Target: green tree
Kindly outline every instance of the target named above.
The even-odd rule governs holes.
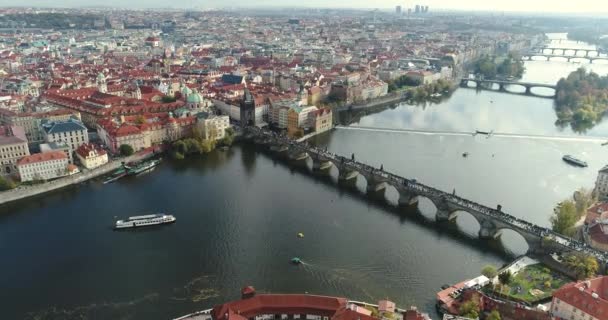
[[[208,153],[215,149],[215,141],[208,139],[204,140],[203,140],[200,145],[203,153]]]
[[[501,320],[501,316],[497,309],[493,310],[492,310],[488,316],[487,315],[486,320]]]
[[[495,267],[491,265],[485,265],[481,271],[482,275],[483,275],[491,279],[495,277],[497,275],[497,271]]]
[[[181,140],[177,140],[179,141],[175,141],[172,145],[172,149],[176,152],[180,154],[184,155],[188,153],[188,149],[186,144]]]
[[[508,285],[511,281],[512,276],[511,272],[507,270],[508,271],[504,271],[499,274],[498,275],[498,279],[500,283],[504,286],[504,285]]]
[[[121,144],[119,148],[120,154],[123,156],[129,156],[133,154],[134,152],[134,150],[132,146],[127,144]]]
[[[596,258],[590,255],[579,253],[571,253],[564,256],[563,259],[564,264],[570,269],[574,271],[576,275],[579,280],[586,279],[592,277],[596,275],[599,268],[598,262]]]
[[[4,191],[12,189],[16,187],[16,184],[10,179],[0,176],[0,191]]]
[[[473,295],[472,295],[470,299],[461,304],[459,309],[460,315],[466,317],[474,319],[476,319],[479,317],[480,309],[479,300],[479,296],[475,294]]]
[[[202,154],[202,149],[201,145],[198,140],[191,138],[187,138],[189,139],[184,139],[183,142],[184,143],[186,148],[186,152],[183,154]]]
[[[163,96],[161,99],[162,102],[165,103],[171,103],[176,101],[176,98],[172,96]]]
[[[554,210],[554,212],[550,219],[553,231],[569,236],[572,236],[575,232],[574,226],[578,219],[578,216],[575,204],[572,200],[565,200],[558,204]]]

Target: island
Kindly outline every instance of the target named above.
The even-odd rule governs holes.
[[[515,53],[509,53],[507,56],[499,57],[487,55],[483,55],[472,64],[473,72],[478,75],[482,75],[485,79],[506,78],[520,78],[523,74],[525,70],[524,63],[517,57]]]
[[[557,84],[556,91],[555,107],[557,118],[556,125],[563,126],[570,125],[575,132],[584,132],[591,128],[601,120],[608,107],[608,76],[601,76],[591,71],[588,72],[585,68],[580,68],[569,74],[567,78],[560,79]]]

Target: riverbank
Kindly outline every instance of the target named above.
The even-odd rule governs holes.
[[[106,174],[119,168],[123,162],[131,162],[144,160],[162,151],[162,147],[150,147],[128,157],[120,158],[112,161],[100,167],[90,170],[84,169],[80,173],[60,178],[40,184],[29,186],[21,186],[11,190],[5,191],[0,193],[0,205],[14,201],[38,195],[63,188],[72,185],[78,184],[86,181]]]

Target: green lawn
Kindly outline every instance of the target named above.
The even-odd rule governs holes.
[[[553,292],[570,281],[567,277],[559,273],[552,271],[542,264],[534,264],[526,267],[518,272],[517,274],[513,275],[509,284],[503,287],[497,286],[496,293],[518,300],[524,301],[530,303],[534,303],[547,298],[551,297]]]

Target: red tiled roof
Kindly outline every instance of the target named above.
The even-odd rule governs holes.
[[[76,149],[76,153],[77,153],[81,156],[86,158],[89,154],[90,151],[96,151],[98,155],[102,155],[106,154],[106,151],[92,143],[85,143]]]
[[[608,319],[608,275],[590,280],[567,284],[555,292],[552,297],[557,298],[566,303],[571,305],[575,308],[598,319]],[[592,297],[595,294],[597,298]]]
[[[330,316],[335,320],[334,315],[338,316],[337,312],[341,310],[339,319],[352,319],[349,317],[341,317],[350,315],[349,311],[353,312],[357,317],[361,317],[361,320],[369,320],[373,318],[369,317],[369,319],[362,315],[350,310],[346,310],[347,299],[343,298],[300,294],[261,294],[256,296],[219,305],[213,308],[212,313],[214,320],[245,320],[260,314],[314,314],[324,316]]]
[[[33,163],[43,162],[53,160],[63,159],[67,159],[67,155],[62,151],[50,151],[52,152],[39,153],[26,156],[17,161],[17,165],[25,165]]]

